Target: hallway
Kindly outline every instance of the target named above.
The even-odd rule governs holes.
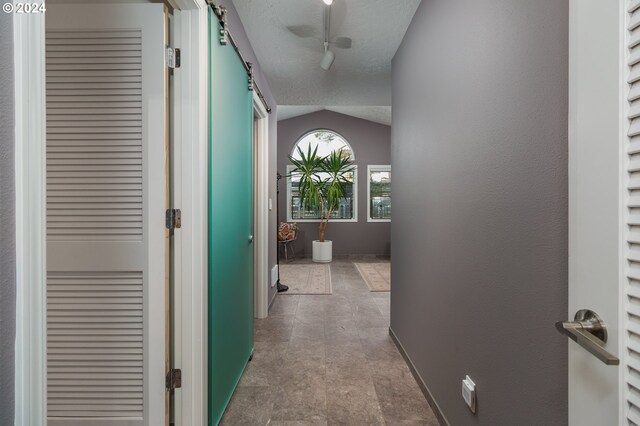
[[[352,261],[334,260],[331,266],[333,294],[326,296],[278,295],[267,319],[255,321],[255,334],[254,355],[224,415],[222,425],[354,425],[358,424],[395,425],[438,425],[437,421],[407,366],[388,333],[390,293],[370,293]]]
[[[0,42],[5,60],[0,67],[0,337],[0,361],[7,372],[0,381],[0,426],[99,426],[530,425],[640,425],[640,0],[607,1],[319,0],[55,0],[30,4],[8,1],[0,20]]]

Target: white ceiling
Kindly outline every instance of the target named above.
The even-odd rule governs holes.
[[[391,105],[391,61],[401,42],[420,0],[334,0],[331,18],[331,38],[348,37],[354,39],[351,49],[332,48],[336,55],[333,67],[328,71],[322,70],[319,65],[323,52],[322,36],[324,4],[322,0],[233,0],[261,66],[266,75],[278,105],[302,106],[309,110],[343,108],[341,112],[353,115],[359,114],[390,122],[390,112],[387,119],[378,107]],[[313,25],[318,38],[300,38],[288,31],[286,26]],[[294,113],[284,108],[279,106],[279,114]],[[375,106],[368,109],[364,106]]]
[[[289,105],[279,105],[277,112],[279,121],[319,111],[326,110],[332,111],[343,114],[387,125],[391,125],[391,106],[311,106]]]

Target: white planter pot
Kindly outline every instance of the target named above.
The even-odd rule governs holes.
[[[312,243],[312,247],[313,261],[320,263],[328,263],[332,261],[332,241],[328,240],[321,242],[318,240],[314,240]]]

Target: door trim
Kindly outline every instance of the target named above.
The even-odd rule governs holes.
[[[45,96],[45,26],[44,15],[14,14],[15,130],[15,141],[16,165],[15,169],[16,199],[16,319],[15,396],[15,426],[46,425],[46,216],[45,182],[46,148]]]
[[[174,73],[174,155],[173,162],[174,178],[173,189],[174,207],[182,209],[182,227],[174,232],[174,367],[182,369],[182,387],[174,391],[175,425],[207,425],[208,330],[207,326],[208,310],[208,192],[208,29],[208,6],[204,1],[192,0],[179,0],[171,3],[179,3],[181,10],[175,12],[175,46],[182,50],[182,66]]]
[[[45,87],[45,15],[14,14],[14,40],[16,183],[16,297],[15,426],[46,426],[46,200],[45,196],[46,132]],[[207,351],[206,346],[207,290],[204,284],[207,279],[207,154],[208,82],[208,64],[206,60],[208,43],[207,6],[205,0],[170,0],[169,2],[179,14],[183,55],[181,70],[176,76],[181,82],[181,92],[176,94],[176,106],[185,118],[176,129],[186,143],[180,144],[183,165],[181,175],[176,175],[176,188],[181,188],[183,196],[183,229],[177,235],[180,242],[177,246],[176,258],[182,259],[180,275],[176,277],[176,291],[182,295],[176,308],[186,315],[176,332],[180,334],[183,351],[176,351],[176,358],[181,361],[183,372],[183,388],[179,390],[180,406],[176,411],[176,425],[207,424]]]
[[[269,226],[269,137],[269,116],[262,102],[254,90],[253,95],[253,110],[256,121],[257,135],[254,135],[254,156],[255,190],[254,221],[255,225],[254,280],[254,317],[259,318],[266,318],[268,314],[269,303],[268,299],[269,277],[269,266],[268,262],[269,244],[268,232]]]

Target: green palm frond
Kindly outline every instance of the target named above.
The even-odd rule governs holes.
[[[300,180],[299,187],[299,192],[302,204],[309,208],[317,209],[321,204],[323,184],[319,174],[320,166],[324,158],[317,155],[317,145],[313,151],[309,145],[306,155],[299,146],[297,149],[300,157],[298,160],[291,155],[288,157],[294,167],[289,176],[290,177],[294,175],[299,176]]]
[[[288,177],[295,176],[300,178],[299,193],[302,204],[307,208],[320,210],[321,219],[329,220],[329,211],[336,209],[339,205],[340,200],[346,198],[346,191],[345,184],[352,182],[354,169],[353,162],[342,150],[331,152],[327,157],[317,156],[318,147],[312,150],[310,145],[306,153],[298,146],[299,160],[289,154],[289,159],[294,167]],[[327,176],[322,179],[322,175]]]
[[[337,208],[341,199],[346,198],[346,191],[345,184],[350,183],[350,179],[354,170],[353,163],[347,155],[346,157],[342,151],[334,151],[323,159],[321,166],[322,171],[330,176],[326,180],[326,196],[327,202],[330,208]]]

